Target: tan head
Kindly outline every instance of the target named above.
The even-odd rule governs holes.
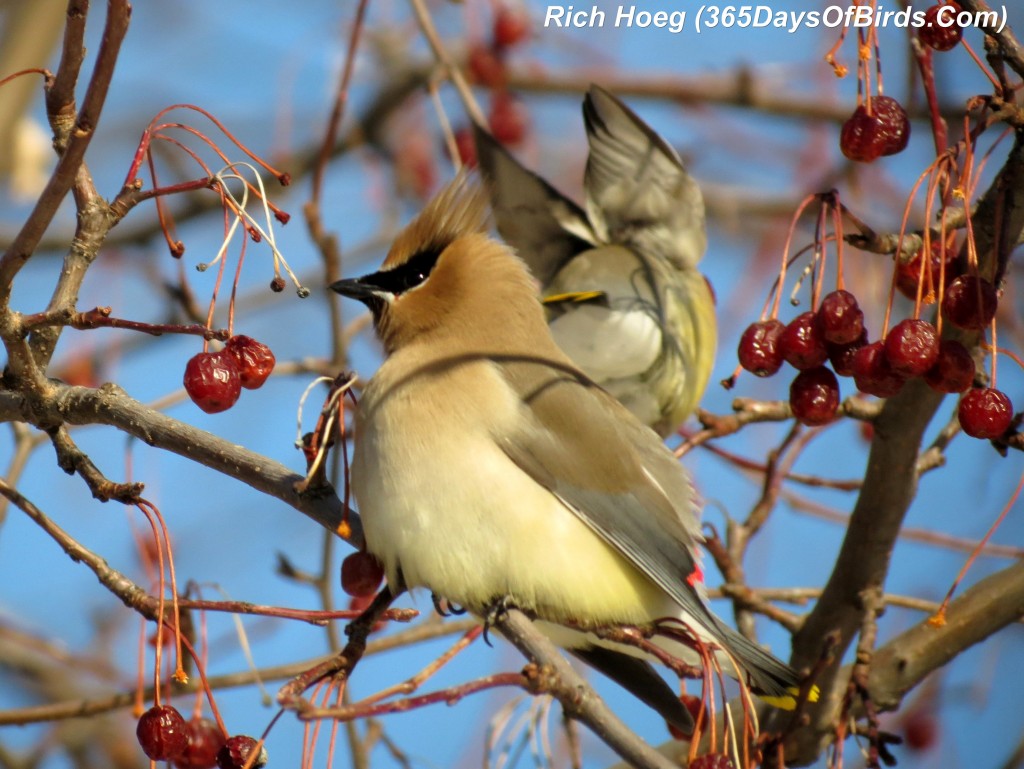
[[[487,236],[487,198],[479,186],[462,173],[432,199],[418,217],[398,235],[379,271],[359,278],[338,281],[330,286],[335,292],[364,302],[373,312],[375,326],[388,354],[424,334],[441,331],[448,337],[478,339],[487,327],[508,330],[525,327],[547,335],[541,306],[537,300],[534,285],[523,263],[505,246]]]

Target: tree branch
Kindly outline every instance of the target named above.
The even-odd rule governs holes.
[[[67,144],[54,171],[31,213],[13,242],[0,260],[0,306],[6,307],[12,288],[14,277],[32,255],[62,201],[76,179],[84,156],[94,134],[109,87],[121,44],[127,31],[130,15],[130,7],[127,0],[108,0],[107,18],[95,67],[74,127],[70,133]],[[71,89],[58,71],[55,87]],[[83,5],[72,0],[69,10],[69,18],[73,9]],[[73,34],[69,26],[69,37]]]
[[[321,487],[299,495],[293,486],[304,477],[269,458],[156,411],[133,399],[115,385],[108,384],[98,389],[70,386],[54,382],[54,396],[42,404],[29,402],[24,396],[11,392],[0,392],[0,419],[7,421],[24,421],[44,429],[63,422],[76,425],[101,424],[112,426],[153,446],[173,452],[243,482],[257,490],[279,499],[358,547],[364,542],[358,513],[349,509],[346,523],[345,508],[332,487]]]
[[[541,635],[528,618],[518,610],[511,609],[495,618],[495,628],[545,673],[543,688],[558,700],[567,716],[585,724],[602,740],[633,767],[664,769],[679,766],[645,743],[613,714],[587,682],[576,672],[565,658],[548,639]]]

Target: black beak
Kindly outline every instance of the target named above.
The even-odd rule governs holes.
[[[364,282],[364,278],[356,278],[354,279],[345,279],[337,281],[329,286],[330,289],[344,296],[358,300],[366,304],[373,302],[379,302],[381,298],[379,289],[368,283]]]

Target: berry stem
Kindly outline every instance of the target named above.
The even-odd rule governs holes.
[[[987,66],[983,63],[969,44],[966,39],[962,39],[961,44],[981,70],[986,77],[993,85],[997,92],[1002,92],[1002,85]]]
[[[786,271],[789,263],[789,254],[798,221],[810,203],[817,199],[817,195],[808,195],[801,202],[791,220],[783,250],[781,265],[777,281],[775,297],[772,306],[770,318],[777,318],[782,294],[784,288]]]
[[[170,575],[172,602],[172,611],[174,623],[174,630],[176,641],[176,664],[174,679],[181,684],[189,681],[181,663],[182,653],[182,635],[180,631],[180,612],[178,604],[178,595],[174,562],[170,536],[164,518],[156,506],[141,498],[137,504],[141,508],[148,507],[151,511],[159,525],[167,551],[168,570]],[[163,613],[161,609],[161,623],[163,620]],[[164,592],[161,588],[161,597]]]
[[[977,544],[964,564],[951,586],[939,608],[930,620],[929,624],[940,626],[945,624],[945,613],[955,591],[961,581],[973,563],[984,548],[988,541],[1001,524],[1009,512],[1014,506],[1024,486],[1024,474],[1022,474],[1014,491],[1004,508],[983,537]]]
[[[156,549],[158,565],[158,602],[157,611],[159,619],[156,632],[154,675],[154,705],[158,707],[161,705],[161,678],[160,673],[162,660],[163,640],[163,619],[165,607],[164,560],[164,552],[158,528],[149,510],[140,500],[136,505],[143,514],[150,526],[153,541],[157,543]]]
[[[940,155],[945,152],[948,146],[948,137],[946,123],[942,117],[935,86],[933,49],[926,45],[922,45],[919,39],[915,37],[911,42],[911,47],[920,72],[929,112],[936,155]]]
[[[842,220],[842,214],[840,209],[839,196],[837,191],[833,189],[830,193],[831,198],[830,205],[832,216],[832,222],[836,245],[837,275],[837,289],[845,290],[844,273],[844,244]]]
[[[997,363],[998,355],[994,351],[991,357],[991,372],[990,387],[995,388],[997,385]],[[993,316],[990,326],[991,340],[991,345],[993,350],[998,350],[997,337],[997,326],[995,316]]]

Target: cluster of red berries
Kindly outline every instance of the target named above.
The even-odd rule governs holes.
[[[242,769],[252,751],[258,743],[252,737],[241,735],[226,738],[218,727],[208,719],[197,716],[186,722],[178,710],[170,705],[153,706],[140,717],[136,730],[137,738],[147,757],[154,761],[170,761],[178,769]],[[264,766],[267,761],[266,752],[264,748],[253,765],[254,769]]]
[[[492,134],[503,144],[515,146],[525,138],[530,123],[525,107],[507,90],[507,57],[509,52],[527,40],[530,35],[530,21],[526,10],[502,3],[496,8],[489,42],[476,42],[471,45],[467,57],[467,65],[469,73],[474,82],[491,90],[491,100],[488,121]],[[455,138],[461,161],[464,165],[471,166],[475,164],[475,146],[472,134],[468,127],[462,127],[455,132]]]
[[[257,389],[262,386],[273,370],[277,360],[268,346],[247,336],[237,335],[230,338],[223,349],[215,352],[202,352],[192,357],[186,365],[183,382],[186,391],[193,402],[206,413],[217,413],[227,410],[237,402],[242,388]]]
[[[801,313],[786,326],[776,318],[755,322],[745,330],[739,341],[738,355],[741,367],[760,377],[775,375],[785,361],[799,371],[790,388],[790,403],[794,416],[805,425],[822,425],[834,420],[840,400],[837,376],[852,377],[859,391],[884,398],[897,394],[909,378],[921,377],[935,390],[944,393],[962,393],[973,385],[976,365],[970,353],[959,341],[941,339],[933,323],[917,318],[904,319],[894,325],[885,338],[870,343],[862,311],[852,293],[839,289],[826,295],[816,311]],[[981,330],[991,322],[997,309],[997,294],[991,283],[977,276],[961,275],[952,279],[945,291],[941,309],[950,323],[965,330]],[[965,433],[978,438],[997,438],[1009,428],[1013,411],[1008,396],[992,388],[972,388],[961,399],[957,416]]]

